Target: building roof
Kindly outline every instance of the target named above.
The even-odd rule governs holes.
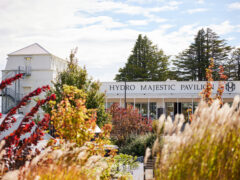
[[[35,44],[32,44],[28,46],[16,51],[9,54],[7,55],[50,55],[50,53],[45,49],[37,43],[33,43]]]

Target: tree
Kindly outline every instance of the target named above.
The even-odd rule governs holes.
[[[109,114],[105,112],[104,102],[105,94],[99,92],[100,87],[100,83],[96,81],[94,81],[90,78],[88,76],[87,71],[84,66],[84,68],[79,67],[77,63],[77,59],[75,57],[76,52],[72,51],[70,55],[70,61],[68,65],[67,69],[62,72],[59,73],[57,77],[56,82],[52,83],[54,84],[54,88],[51,89],[50,92],[56,94],[56,104],[60,103],[63,99],[63,87],[64,85],[75,86],[79,89],[86,93],[86,100],[85,105],[87,109],[96,109],[97,113],[97,122],[96,122],[99,127],[101,127],[105,124],[110,121],[110,116]],[[44,109],[47,112],[51,114],[51,109],[49,105],[46,105]],[[57,106],[54,107],[57,108]]]
[[[240,80],[240,48],[238,48],[234,50],[231,54],[230,58],[226,67],[227,74],[230,79],[235,80]]]
[[[61,139],[68,140],[75,143],[81,147],[87,140],[90,141],[94,136],[94,130],[96,123],[95,114],[93,110],[86,109],[85,104],[86,93],[85,93],[74,86],[63,85],[63,97],[62,101],[57,104],[57,109],[53,108],[51,112],[51,119],[56,130],[56,135]],[[57,102],[52,102],[53,107]],[[74,102],[75,106],[71,106]]]
[[[225,40],[219,39],[219,36],[209,28],[207,28],[206,31],[203,29],[199,30],[195,38],[193,43],[189,47],[189,48],[180,53],[173,62],[175,66],[177,76],[182,80],[200,80],[198,81],[206,80],[206,70],[210,64],[210,58],[214,58],[215,64],[213,73],[213,77],[216,81],[217,77],[217,70],[220,65],[227,67],[229,60],[228,56],[232,48],[226,44]]]
[[[62,101],[57,104],[54,100],[49,105],[54,107],[55,103],[58,108],[53,108],[51,112],[51,119],[54,126],[56,130],[56,135],[61,139],[67,142],[75,143],[79,146],[83,146],[86,142],[90,142],[93,137],[94,139],[94,130],[96,126],[96,110],[91,109],[87,109],[85,105],[86,97],[86,93],[74,86],[63,85],[63,97]],[[101,143],[100,143],[99,139],[95,138],[95,142],[99,142],[94,146],[97,148],[97,146],[103,143],[109,144],[109,140],[106,135],[109,134],[111,130],[111,125],[106,124],[103,128],[103,133],[97,138],[101,138]],[[105,138],[102,138],[102,134],[104,134]],[[110,127],[107,130],[106,127]],[[105,139],[108,141],[103,141]],[[98,148],[100,151],[100,146]]]
[[[126,64],[125,63],[125,67],[119,69],[119,74],[116,75],[115,80],[117,81],[121,81],[125,80],[132,81],[138,80],[139,81],[163,81],[167,79],[168,71],[168,62],[169,56],[164,55],[164,53],[161,49],[160,51],[157,46],[152,44],[152,43],[146,36],[142,37],[141,33],[138,37],[138,38],[132,51],[132,53],[129,57]]]
[[[193,62],[193,53],[191,49],[186,49],[177,56],[176,55],[176,60],[173,61],[173,63],[175,66],[175,71],[177,79],[178,80],[195,80],[197,75],[197,70],[195,66],[196,66]]]

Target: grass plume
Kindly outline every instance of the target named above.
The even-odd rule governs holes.
[[[226,103],[221,107],[219,100],[214,100],[210,106],[207,102],[201,101],[192,118],[192,124],[184,123],[184,119],[183,115],[176,115],[174,122],[168,117],[163,116],[159,119],[158,130],[158,137],[154,144],[153,151],[157,156],[156,168],[155,170],[157,179],[236,179],[240,179],[240,112],[239,108],[240,100],[239,96],[235,96],[232,106]]]

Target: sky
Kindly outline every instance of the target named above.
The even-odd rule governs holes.
[[[77,56],[80,66],[85,66],[89,74],[93,79],[101,81],[112,81],[120,68],[124,66],[131,52],[139,34],[145,35],[167,55],[171,55],[172,58],[190,45],[199,29],[209,27],[215,32],[231,46],[240,47],[240,1],[234,0],[153,0],[49,0],[0,0],[0,69],[5,69],[7,54],[34,43],[38,43],[51,53],[64,59],[68,58],[71,49],[78,48]]]

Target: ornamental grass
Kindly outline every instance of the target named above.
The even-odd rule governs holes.
[[[48,147],[32,160],[26,163],[23,167],[19,169],[14,171],[10,171],[3,176],[3,179],[13,180],[17,179],[22,180],[34,180],[32,179],[43,180],[47,179],[56,180],[65,180],[92,179],[96,180],[101,179],[108,179],[110,171],[110,165],[113,161],[112,156],[106,157],[96,154],[92,154],[92,150],[87,146],[80,147],[75,144],[71,143],[65,143],[54,148]]]
[[[239,108],[240,102],[240,97],[236,96],[231,106],[226,103],[223,106],[218,99],[213,101],[209,106],[209,102],[201,101],[198,107],[192,117],[192,123],[185,123],[183,115],[177,115],[173,121],[170,117],[161,116],[159,120],[158,129],[158,136],[153,148],[153,153],[158,157],[155,166],[155,173],[156,179],[177,179],[181,180],[210,179],[240,179],[240,112]]]

